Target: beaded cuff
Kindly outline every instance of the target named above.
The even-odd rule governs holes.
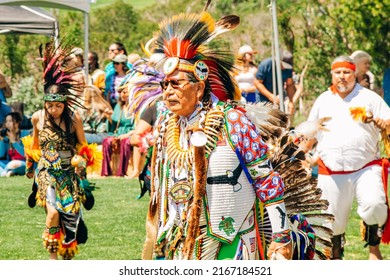
[[[26,161],[26,170],[25,168],[26,173],[29,173],[34,171],[34,160],[30,158],[27,158]]]
[[[269,159],[260,159],[260,160],[249,163],[246,164],[247,167],[252,179],[255,181],[259,179],[269,175],[272,169]]]

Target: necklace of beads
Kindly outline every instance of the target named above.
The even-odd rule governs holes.
[[[178,124],[180,116],[174,114],[169,120],[166,128],[167,132],[166,140],[167,144],[167,148],[166,152],[169,160],[173,163],[175,163],[175,166],[179,168],[186,166],[184,165],[190,166],[192,165],[194,156],[192,147],[185,149],[180,144],[180,128]],[[207,158],[216,145],[219,135],[220,130],[223,124],[224,114],[223,110],[216,109],[212,109],[207,112],[201,112],[200,118],[199,122],[198,127],[203,129],[207,137],[207,140],[205,148]],[[191,125],[186,129],[191,131]]]

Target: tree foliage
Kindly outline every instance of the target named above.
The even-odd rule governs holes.
[[[356,50],[363,50],[367,52],[373,57],[372,72],[376,75],[379,87],[384,71],[389,64],[389,51],[390,45],[388,16],[390,11],[385,1],[373,0],[352,1],[348,0],[329,0],[325,1],[311,0],[300,0],[302,1],[285,2],[279,6],[279,20],[282,24],[282,35],[285,42],[290,45],[292,41],[296,65],[296,69],[302,69],[305,63],[309,63],[306,88],[310,90],[314,97],[326,89],[330,82],[330,62],[339,55],[349,55]]]
[[[388,1],[376,0],[277,0],[279,31],[279,44],[294,53],[294,70],[299,73],[306,63],[310,63],[305,79],[306,100],[313,99],[330,85],[330,63],[337,56],[351,53],[356,50],[364,50],[373,56],[372,71],[376,76],[379,86],[384,71],[389,65],[389,57],[390,42],[389,38],[390,22],[388,18],[390,11]],[[199,12],[207,1],[186,1],[184,5],[182,0],[159,0],[152,6],[140,11],[133,8],[130,1],[117,0],[111,4],[92,9],[89,18],[89,49],[98,53],[102,67],[107,63],[107,49],[112,42],[121,41],[126,47],[129,54],[133,52],[143,55],[141,47],[151,38],[158,27],[158,23],[165,17],[182,12]],[[236,51],[242,44],[248,44],[258,51],[255,59],[257,63],[271,55],[272,37],[272,23],[269,5],[271,1],[259,0],[213,0],[208,10],[215,18],[232,13],[239,15],[242,23],[236,30],[223,35],[226,44]],[[42,36],[28,35],[0,35],[0,69],[13,78],[14,84],[28,76],[34,76],[30,92],[39,92],[40,75],[41,71],[40,64],[36,59],[38,46],[48,40]],[[84,47],[84,16],[80,12],[64,10],[55,10],[55,15],[60,21],[60,33],[76,46]]]

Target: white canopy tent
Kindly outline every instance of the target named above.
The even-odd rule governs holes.
[[[0,34],[6,34],[10,33],[21,34],[38,34],[51,36],[58,37],[58,26],[57,21],[50,13],[43,9],[35,7],[29,7],[23,5],[19,6],[0,6]]]
[[[32,9],[32,7],[41,7],[61,9],[65,9],[76,10],[80,11],[84,13],[84,64],[87,77],[88,75],[88,59],[89,45],[88,41],[89,33],[89,20],[90,4],[90,0],[46,0],[42,1],[36,0],[29,1],[17,0],[10,1],[4,0],[0,0],[0,5],[9,6],[27,6]],[[22,16],[16,15],[15,18],[20,20]],[[1,34],[1,28],[0,31]]]

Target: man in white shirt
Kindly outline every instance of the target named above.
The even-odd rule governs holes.
[[[387,196],[384,190],[384,183],[382,179],[382,169],[387,173],[387,168],[383,166],[387,159],[381,159],[380,150],[381,131],[386,130],[390,135],[390,108],[378,94],[356,83],[356,66],[352,59],[346,56],[336,57],[332,64],[332,86],[318,97],[311,110],[308,120],[310,121],[324,117],[332,117],[325,125],[330,131],[319,131],[316,137],[317,145],[317,151],[319,156],[318,165],[319,170],[318,185],[323,191],[323,198],[328,200],[330,204],[327,211],[335,216],[335,220],[332,226],[334,232],[333,243],[332,259],[343,259],[344,235],[354,197],[358,204],[357,212],[363,221],[365,240],[370,252],[369,259],[382,259],[379,247],[381,240],[387,244],[389,236],[388,227],[384,227],[388,219],[388,213]],[[351,113],[359,107],[368,118],[355,119]]]

